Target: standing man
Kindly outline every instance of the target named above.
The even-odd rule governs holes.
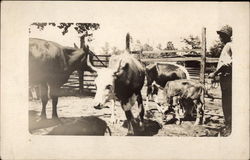
[[[231,40],[232,32],[232,27],[228,25],[221,27],[221,29],[216,33],[219,35],[220,41],[226,46],[224,46],[219,59],[217,67],[215,72],[209,74],[209,78],[213,78],[217,75],[221,76],[220,77],[220,83],[222,94],[222,106],[225,122],[227,132],[231,133],[232,117],[232,48],[231,50],[232,42],[232,38]]]

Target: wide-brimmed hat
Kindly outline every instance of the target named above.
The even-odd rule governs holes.
[[[228,25],[223,26],[220,30],[217,31],[218,34],[225,34],[230,37],[232,36],[232,27]]]

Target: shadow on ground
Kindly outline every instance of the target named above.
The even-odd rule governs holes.
[[[148,119],[144,119],[143,123],[143,127],[139,125],[139,119],[134,119],[134,121],[132,121],[132,125],[134,129],[134,136],[152,136],[157,134],[158,132],[162,127],[162,125],[156,121],[155,121]],[[127,128],[128,124],[127,120],[125,120],[122,126],[125,128]]]
[[[30,111],[29,114],[29,130],[31,134],[53,135],[87,135],[100,136],[104,136],[107,132],[111,136],[111,132],[106,122],[103,120],[99,118],[94,116],[80,117],[69,117],[65,118],[65,117],[60,118],[60,122],[49,119],[41,120],[38,115],[36,111]]]
[[[111,132],[105,121],[97,117],[93,116],[89,116],[87,117],[83,117],[73,118],[75,117],[69,118],[61,118],[61,119],[63,122],[63,124],[56,127],[50,132],[49,131],[48,135],[81,135],[104,136],[107,131],[111,136]]]

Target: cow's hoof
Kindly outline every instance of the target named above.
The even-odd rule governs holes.
[[[134,135],[134,131],[128,131],[127,136],[133,136]]]
[[[179,119],[178,120],[177,119],[175,123],[177,124],[175,125],[180,125],[181,124],[181,120]]]
[[[201,124],[201,122],[196,120],[194,124],[196,126]]]
[[[40,120],[47,120],[47,119],[46,115],[40,115]]]
[[[145,131],[145,127],[144,123],[140,122],[139,123],[139,131],[142,131],[140,132]]]
[[[127,133],[127,136],[134,136],[134,133]]]
[[[62,121],[57,117],[52,117],[52,120],[57,123],[61,123],[62,125]]]

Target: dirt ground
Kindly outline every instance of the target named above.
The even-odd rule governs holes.
[[[58,106],[58,112],[61,122],[51,120],[52,108],[51,99],[47,105],[47,120],[41,120],[39,116],[41,111],[41,100],[29,100],[29,129],[31,134],[38,135],[86,135],[127,136],[126,119],[124,112],[121,108],[119,102],[116,102],[115,118],[117,119],[115,124],[112,124],[110,120],[111,114],[111,109],[109,108],[98,110],[93,107],[93,96],[73,96],[75,92],[68,89],[61,89],[65,96],[59,97]],[[166,117],[155,110],[156,104],[153,102],[150,103],[148,108],[145,108],[146,112],[145,113],[144,129],[140,128],[136,119],[133,124],[136,136],[190,136],[194,137],[211,136],[220,136],[224,121],[221,105],[221,99],[215,99],[213,100],[206,98],[205,109],[205,123],[202,125],[194,126],[194,119],[185,120],[179,125],[175,124],[171,119],[171,115],[167,116],[167,120],[162,120]],[[220,87],[209,90],[209,93],[216,97],[220,97]],[[134,117],[137,117],[139,112],[136,105],[133,110]],[[145,90],[141,93],[145,93]]]

